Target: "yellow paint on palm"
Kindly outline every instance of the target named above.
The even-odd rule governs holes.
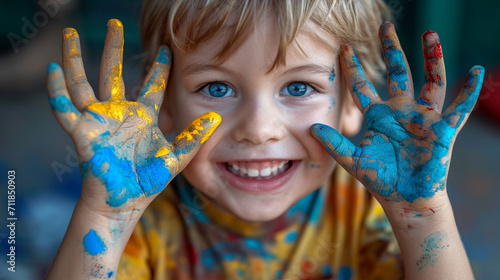
[[[169,153],[169,149],[168,149],[165,147],[161,147],[157,152],[155,156],[158,157],[160,157]]]
[[[94,103],[89,105],[88,109],[96,113],[102,114],[116,121],[122,122],[125,116],[131,114],[130,109],[131,105],[138,105],[138,102],[122,101],[110,101],[112,102],[98,103]]]
[[[144,121],[149,124],[153,122],[153,120],[151,116],[144,107],[140,107],[138,102],[132,101],[119,100],[119,101],[114,100],[108,102],[98,103],[94,103],[89,105],[88,109],[93,112],[104,115],[118,122],[123,122],[125,116],[135,114]]]
[[[138,116],[142,119],[148,123],[152,123],[153,121],[153,120],[144,107],[141,107],[136,110]]]

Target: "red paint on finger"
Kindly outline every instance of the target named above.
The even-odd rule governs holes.
[[[426,54],[426,58],[433,58],[438,59],[443,57],[441,45],[441,44],[438,38],[435,42],[429,45],[427,45],[425,53]],[[427,37],[431,34],[436,34],[436,33],[432,31],[428,31],[424,33],[423,37],[426,42],[427,42]]]
[[[437,34],[432,31],[426,31],[423,36],[425,48],[424,49],[424,56],[426,72],[426,82],[435,84],[442,85],[442,77],[438,74],[434,74],[434,69],[439,66],[438,64],[439,60],[443,58],[442,48],[438,37],[433,42],[429,42],[427,38],[430,35]],[[429,86],[425,85],[425,90],[430,90]]]

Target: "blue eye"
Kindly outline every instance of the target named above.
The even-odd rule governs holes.
[[[200,90],[211,97],[221,98],[223,97],[234,96],[234,91],[227,85],[223,83],[218,82],[214,82],[207,85]]]
[[[283,95],[288,95],[296,97],[304,96],[314,90],[312,87],[304,83],[296,82],[288,84],[281,93]]]

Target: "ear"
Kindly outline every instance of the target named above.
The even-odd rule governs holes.
[[[354,136],[360,131],[363,119],[363,114],[357,106],[354,101],[351,94],[348,89],[345,90],[348,91],[344,94],[345,98],[343,109],[343,112],[341,116],[341,120],[342,134],[348,137]]]

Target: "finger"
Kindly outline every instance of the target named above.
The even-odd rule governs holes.
[[[106,101],[110,99],[115,100],[125,100],[124,82],[122,76],[123,46],[124,42],[123,31],[123,25],[118,19],[112,19],[108,21],[108,27],[101,62],[99,74],[99,89],[98,93],[100,101]]]
[[[399,96],[404,96],[413,99],[413,86],[410,78],[411,76],[408,69],[406,58],[402,49],[393,24],[390,22],[386,22],[381,25],[379,32],[379,36],[382,46],[383,54],[386,66],[387,66],[387,76],[389,97],[392,98]]]
[[[465,83],[461,91],[450,106],[446,110],[443,115],[443,117],[451,128],[459,129],[463,126],[474,106],[476,102],[480,92],[482,86],[484,75],[484,68],[481,66],[473,66],[469,72]]]
[[[357,169],[357,162],[353,158],[358,152],[359,148],[332,127],[322,124],[313,124],[310,128],[310,133],[314,138],[318,140],[340,165],[341,165],[350,173],[354,176]]]
[[[138,101],[142,102],[147,105],[153,107],[158,111],[163,98],[163,94],[165,90],[166,84],[168,80],[169,73],[171,62],[171,56],[169,51],[167,47],[161,46],[159,51],[157,55],[156,59],[146,78],[146,82],[143,87],[142,91],[138,99]]]
[[[48,67],[48,78],[47,82],[49,97],[49,102],[53,112],[57,120],[65,131],[69,134],[73,131],[79,121],[81,114],[73,104],[67,89],[62,69],[56,63],[50,63]]]
[[[185,167],[194,156],[201,146],[210,136],[220,123],[222,118],[216,112],[207,112],[196,119],[187,126],[175,139],[173,143],[174,151],[181,164],[181,170]]]
[[[77,108],[81,111],[85,110],[88,106],[96,101],[94,92],[87,79],[82,60],[80,42],[78,34],[74,28],[66,28],[63,32],[63,65],[66,83],[68,86],[73,102]]]
[[[419,96],[417,103],[431,107],[440,113],[443,107],[446,89],[446,74],[441,45],[438,35],[432,31],[428,31],[422,35],[422,45],[424,57],[424,68],[425,80]]]
[[[366,108],[372,104],[380,101],[380,98],[378,96],[374,87],[371,83],[366,77],[363,71],[360,63],[352,47],[347,45],[341,46],[340,57],[340,61],[342,70],[345,74],[346,82],[353,94],[353,98],[358,107],[362,112]]]

